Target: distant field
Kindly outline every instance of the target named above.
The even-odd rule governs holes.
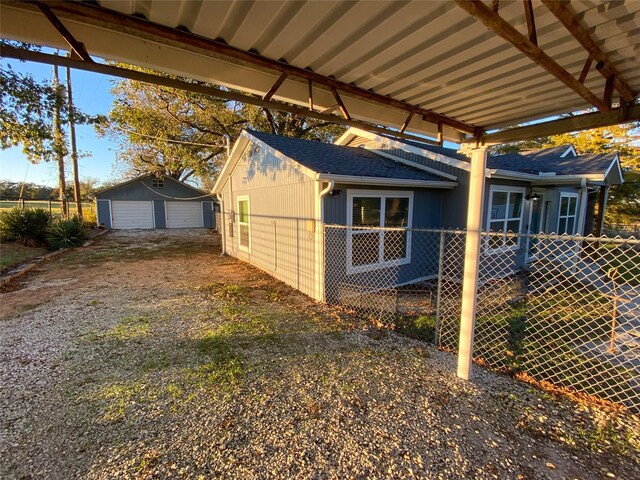
[[[25,200],[24,204],[25,208],[42,208],[48,210],[49,208],[49,202],[46,200]],[[0,211],[13,208],[17,206],[21,206],[21,202],[15,201],[0,201]],[[59,214],[61,209],[59,201],[51,201],[51,212],[54,214]],[[83,202],[82,204],[84,209],[88,211],[93,211],[94,207],[94,204],[90,202]],[[74,212],[76,208],[75,202],[68,202],[70,212]]]

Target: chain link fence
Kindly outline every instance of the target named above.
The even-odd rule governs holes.
[[[623,405],[633,412],[640,413],[640,240],[621,238],[483,233],[474,342],[474,360],[495,369],[519,374],[539,382],[544,381]],[[443,349],[455,351],[458,346],[463,270],[466,235],[464,231],[427,229],[373,228],[325,225],[325,294],[327,302],[346,308],[382,326],[430,341]]]

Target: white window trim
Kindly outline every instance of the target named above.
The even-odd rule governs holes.
[[[413,216],[413,191],[375,190],[367,190],[347,189],[347,227],[353,227],[353,197],[360,197],[381,198],[381,205],[380,224],[379,228],[383,228],[384,218],[384,210],[385,202],[387,197],[403,198],[409,198],[408,218],[406,248],[406,254],[405,258],[388,261],[381,260],[377,263],[371,264],[353,266],[352,261],[352,242],[353,228],[348,228],[347,233],[347,252],[346,264],[347,274],[354,274],[407,264],[411,263],[411,232]],[[384,231],[382,231],[379,242],[379,259],[384,259],[384,243],[383,239]],[[374,227],[373,231],[381,232]]]
[[[558,207],[558,216],[556,228],[557,235],[575,235],[577,229],[577,225],[579,210],[579,194],[571,192],[560,192]],[[561,215],[562,199],[566,197],[567,198],[576,198],[576,204],[575,213],[572,215]],[[562,218],[567,219],[573,217],[574,221],[574,225],[573,232],[560,232],[560,222]]]
[[[236,197],[236,204],[238,220],[237,219],[238,237],[238,246],[239,250],[249,253],[251,253],[252,242],[251,227],[251,214],[250,199],[248,195],[240,195]],[[240,222],[240,208],[239,206],[242,201],[247,201],[247,206],[249,221],[247,222]],[[245,225],[248,227],[249,239],[249,243],[248,247],[241,244],[241,234],[240,229],[241,225]]]
[[[522,187],[491,185],[489,191],[489,200],[486,221],[486,230],[488,233],[491,229],[491,221],[498,221],[498,219],[491,220],[491,212],[494,192],[515,193],[522,193],[522,206],[519,221],[519,226],[517,234],[521,233],[525,208],[525,202],[526,188]],[[490,236],[487,236],[486,247],[486,254],[495,254],[505,252],[518,250],[521,246],[521,241],[520,236],[516,237],[516,245],[510,246],[506,246],[504,245],[498,248],[492,249],[489,246]],[[506,233],[506,223],[518,219],[515,217],[514,218],[506,217],[503,220]],[[507,208],[509,203],[509,195],[507,201]],[[506,235],[502,238],[505,239]]]

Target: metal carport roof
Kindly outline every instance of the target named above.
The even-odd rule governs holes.
[[[84,43],[89,54],[246,91],[265,100],[283,100],[318,113],[340,115],[349,120],[356,119],[437,138],[439,127],[445,139],[457,142],[499,128],[598,106],[600,112],[583,121],[571,120],[565,129],[614,123],[640,118],[640,108],[633,104],[640,89],[640,1],[604,1],[538,2],[506,1],[305,1],[99,0],[90,4],[68,1],[44,2],[76,41]],[[62,48],[68,45],[37,3],[4,1],[0,5],[2,37]],[[616,109],[619,94],[627,100]]]

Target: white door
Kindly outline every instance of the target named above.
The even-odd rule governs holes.
[[[112,224],[114,229],[154,229],[153,208],[153,203],[150,201],[115,201],[112,202],[112,212],[113,220]]]
[[[167,228],[198,228],[203,227],[203,212],[201,202],[175,201],[167,201],[166,206]]]

